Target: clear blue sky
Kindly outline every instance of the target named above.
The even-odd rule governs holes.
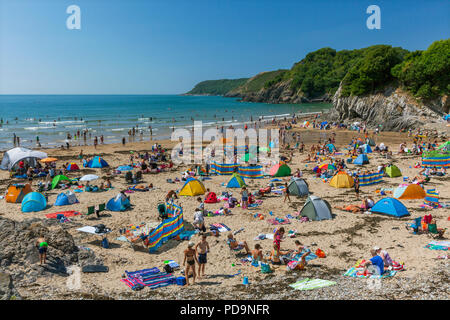
[[[250,77],[259,72],[290,67],[309,52],[324,47],[331,47],[338,50],[361,48],[376,44],[388,44],[412,50],[425,49],[435,40],[450,38],[450,0],[369,0],[271,0],[70,0],[0,0],[0,94],[157,94],[182,93],[190,90],[199,80]],[[74,3],[81,8],[81,30],[67,30],[66,25],[66,8]],[[381,7],[381,30],[369,30],[366,26],[366,9],[371,3]]]

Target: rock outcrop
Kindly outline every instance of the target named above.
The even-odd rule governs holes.
[[[0,218],[0,268],[1,272],[9,274],[12,280],[18,288],[22,285],[27,285],[35,282],[38,277],[53,276],[51,275],[67,276],[67,267],[72,265],[99,264],[103,264],[91,251],[79,250],[74,241],[70,233],[65,230],[63,225],[53,220],[46,220],[34,219],[18,222],[4,218]],[[39,264],[39,253],[35,246],[35,241],[42,234],[47,240],[49,246],[46,265],[41,267]],[[4,288],[7,282],[7,276],[4,276],[4,285],[0,286]],[[0,296],[4,294],[0,287]]]
[[[443,98],[429,101],[425,104],[417,100],[409,94],[398,88],[390,86],[385,88],[384,91],[374,94],[363,96],[355,96],[343,97],[341,94],[342,87],[340,86],[333,98],[333,107],[328,117],[331,120],[342,122],[364,121],[368,126],[377,126],[381,124],[383,130],[397,130],[421,127],[442,121],[442,115],[449,111],[449,99],[445,95]]]
[[[328,94],[321,97],[318,97],[312,100],[304,96],[300,89],[296,91],[291,88],[291,84],[292,80],[285,81],[279,82],[273,85],[268,88],[262,88],[256,92],[241,92],[238,88],[226,94],[225,97],[235,97],[240,98],[241,101],[252,102],[257,102],[277,104],[283,103],[292,104],[306,103],[317,102],[331,102],[331,98]]]

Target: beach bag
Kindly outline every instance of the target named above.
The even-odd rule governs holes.
[[[169,264],[166,264],[164,267],[164,271],[167,273],[173,273],[174,270],[173,269]]]
[[[106,230],[106,226],[102,224],[97,225],[93,226],[95,227],[95,233],[104,233]]]
[[[392,268],[392,270],[399,271],[403,271],[404,269],[404,265],[399,263],[395,261],[393,261]]]
[[[325,252],[323,250],[319,249],[317,249],[315,253],[319,258],[325,258],[326,256]]]
[[[299,263],[299,261],[291,260],[293,261],[290,261],[287,265],[287,269],[291,270],[295,270],[297,267]]]
[[[270,265],[269,264],[261,263],[261,272],[264,273],[272,273],[273,271],[270,267]]]

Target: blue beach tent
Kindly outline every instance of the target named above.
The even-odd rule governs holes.
[[[87,167],[92,168],[100,168],[107,167],[109,166],[107,162],[102,158],[98,156],[95,157],[87,163]]]
[[[68,193],[61,193],[58,195],[54,205],[57,206],[61,206],[70,205],[76,203],[78,203],[78,201],[74,193],[70,191],[66,192]]]
[[[21,206],[22,212],[36,212],[41,211],[45,209],[47,204],[46,199],[41,193],[35,192],[30,192],[23,198]]]
[[[366,154],[360,154],[353,162],[353,164],[357,165],[361,165],[368,164],[369,162],[368,158]]]
[[[378,201],[372,208],[371,211],[374,212],[388,215],[400,218],[400,217],[409,216],[410,214],[405,206],[398,200],[393,198],[388,197]]]
[[[106,208],[110,211],[124,211],[131,206],[130,201],[128,198],[121,193],[120,192],[117,196],[109,200],[107,204],[106,203]]]
[[[365,145],[361,146],[362,152],[365,153],[371,153],[373,152],[369,144],[363,144]]]

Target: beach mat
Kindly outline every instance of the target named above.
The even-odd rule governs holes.
[[[59,212],[47,214],[46,215],[47,218],[57,218],[57,215],[60,214],[64,215],[64,217],[72,217],[78,215],[80,215],[80,212],[76,211],[61,211],[63,212]]]
[[[301,280],[293,284],[288,285],[296,290],[301,290],[303,291],[316,289],[334,285],[336,284],[336,282],[327,280],[317,279],[311,279],[307,278],[303,280]]]
[[[85,273],[90,273],[105,272],[109,272],[109,268],[108,266],[98,265],[87,265],[83,267],[82,268],[82,272]]]

